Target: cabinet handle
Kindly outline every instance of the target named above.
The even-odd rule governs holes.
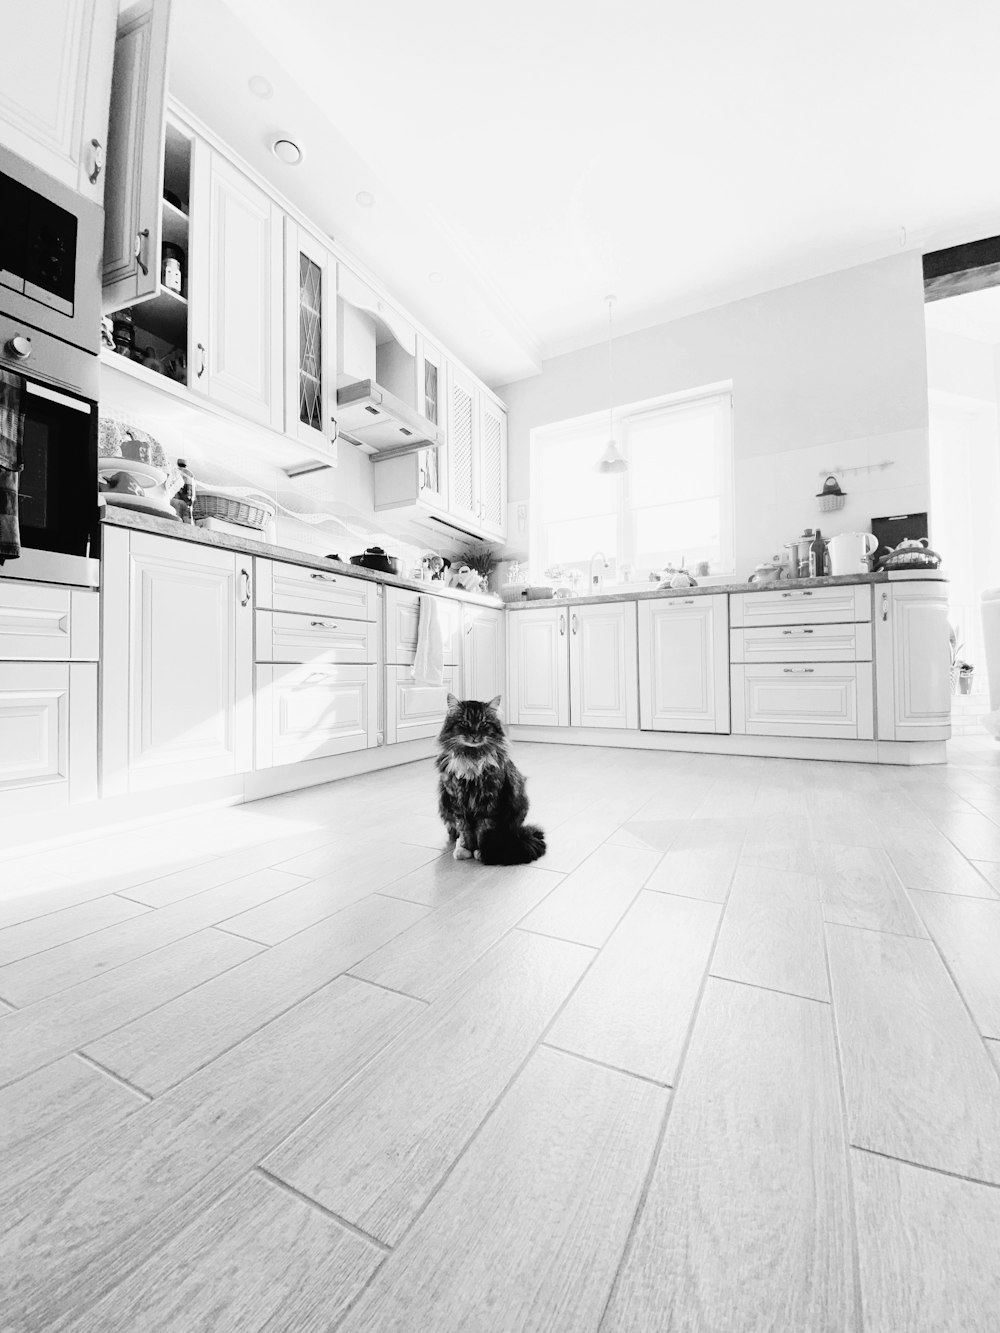
[[[311,572],[310,578],[317,580],[335,583],[337,582],[337,577],[317,572]]]
[[[251,596],[251,582],[249,572],[245,569],[241,569],[240,573],[244,583],[243,596],[241,599],[241,606],[248,606]]]
[[[882,596],[882,609],[881,618],[883,622],[887,622],[889,613],[888,606],[888,597],[887,592],[883,591]]]
[[[148,239],[150,233],[147,227],[136,233],[134,256],[141,271],[143,276],[147,276],[149,271],[148,267],[143,261],[141,257],[144,239]]]
[[[689,606],[694,605],[696,599],[672,599],[669,604],[673,608],[679,606]]]
[[[104,148],[98,139],[94,138],[90,140],[92,162],[92,166],[88,176],[89,181],[93,184],[97,181],[104,166]]]
[[[566,619],[564,613],[560,613],[559,620],[559,632],[561,636],[564,636],[566,631]]]
[[[813,628],[801,628],[799,629],[783,629],[782,634],[786,636],[791,636],[796,634],[809,635],[814,633]]]
[[[780,595],[784,598],[790,598],[796,595],[807,597],[812,596],[813,594],[812,590],[797,590],[793,591],[783,592]]]
[[[578,632],[578,618],[575,612],[571,618],[572,632],[575,636]]]
[[[200,354],[199,359],[199,367],[196,373],[196,378],[201,378],[205,372],[206,366],[206,352],[205,345],[200,342],[196,344],[197,349]]]
[[[790,667],[784,667],[783,672],[787,674],[811,674],[815,671],[813,667],[796,668]]]
[[[336,630],[338,628],[336,623],[331,624],[320,620],[310,620],[310,626],[313,627]]]

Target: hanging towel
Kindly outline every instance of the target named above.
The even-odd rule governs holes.
[[[18,478],[23,465],[22,448],[24,419],[21,400],[22,384],[20,376],[0,369],[0,565],[6,558],[17,558],[20,554],[18,514]]]
[[[440,611],[437,597],[421,595],[419,599],[419,611],[417,641],[413,671],[413,680],[421,684],[440,687],[444,681],[444,645]]]

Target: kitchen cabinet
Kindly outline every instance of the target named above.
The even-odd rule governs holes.
[[[442,640],[444,664],[458,665],[461,659],[461,605],[458,601],[432,593],[422,594],[411,590],[388,586],[385,589],[385,662],[392,665],[412,666],[417,648],[420,602],[422,597],[433,599],[432,604],[438,617]]]
[[[875,642],[877,669],[877,691],[878,739],[888,741],[947,740],[951,735],[950,654],[946,582],[929,580],[906,581],[875,586]]]
[[[4,145],[55,178],[98,203],[103,201],[105,182],[104,163],[107,144],[108,118],[118,5],[117,0],[47,0],[42,14],[40,5],[4,0],[0,17],[0,137]]]
[[[479,513],[479,529],[484,538],[504,539],[506,533],[507,431],[507,414],[505,409],[484,391],[480,390],[479,406],[480,428],[480,451],[478,473]]]
[[[643,600],[638,603],[639,700],[641,729],[657,731],[727,733],[730,727],[729,688],[728,597],[723,593],[695,597]]]
[[[466,605],[462,606],[462,697],[487,702],[498,696],[502,697],[499,711],[502,719],[508,715],[506,706],[504,613],[502,609]]]
[[[275,202],[222,155],[201,140],[195,140],[193,162],[192,240],[189,261],[191,303],[190,386],[223,406],[278,431],[284,431],[283,374],[283,214]]]
[[[461,652],[460,603],[451,599],[388,586],[385,590],[385,739],[390,744],[409,739],[425,739],[437,736],[447,711],[447,694],[459,691],[458,667]],[[413,664],[417,646],[420,603],[422,596],[432,600],[440,621],[443,649],[443,678],[440,687],[413,680]]]
[[[253,622],[251,561],[230,551],[106,526],[102,575],[102,706],[103,788],[104,796],[241,773],[252,768],[253,730]]]
[[[285,432],[303,443],[312,445],[327,463],[336,463],[335,379],[336,373],[336,265],[329,251],[305,229],[286,216],[285,221],[285,316],[284,339],[285,363]]]
[[[287,562],[258,559],[256,563],[256,606],[282,612],[295,612],[312,616],[370,621],[377,619],[377,584],[371,581]]]
[[[448,513],[456,525],[466,528],[477,536],[502,539],[505,534],[507,445],[507,411],[470,376],[449,363],[447,458],[448,474]]]
[[[416,516],[423,514],[440,514],[447,509],[447,444],[433,448],[424,448],[408,454],[373,457],[374,504],[375,510],[409,510]],[[415,378],[416,410],[431,423],[441,428],[447,439],[447,420],[445,386],[445,361],[439,350],[422,335],[416,337]]]
[[[55,585],[6,580],[0,580],[0,660],[29,661],[97,661],[99,645],[99,596],[97,592]]]
[[[509,715],[511,722],[531,725],[636,728],[638,724],[637,635],[636,603],[614,602],[541,609],[512,613],[508,628],[508,677]]]
[[[166,134],[165,118],[167,55],[170,0],[146,0],[125,10],[119,18],[115,45],[108,134],[103,277],[105,311],[111,311],[161,296],[161,244],[168,236],[187,252],[187,213],[164,202]],[[164,316],[182,317],[171,309],[171,293],[163,291]],[[190,194],[187,181],[182,187],[185,206]],[[186,348],[186,335],[173,341]],[[171,192],[176,193],[176,183],[171,180]]]
[[[812,588],[782,588],[780,584],[772,590],[733,594],[731,598],[730,623],[735,628],[752,628],[756,626],[787,626],[871,621],[871,586],[866,584],[829,585]]]
[[[97,663],[33,662],[0,662],[0,816],[60,810],[70,804],[97,798]]]
[[[258,769],[345,753],[374,746],[377,741],[377,668],[374,664],[346,666],[311,663],[307,665],[258,665],[256,669],[256,765]]]
[[[732,730],[734,734],[861,740],[874,738],[872,663],[816,663],[788,665],[770,664],[759,665],[737,664],[732,665]]]

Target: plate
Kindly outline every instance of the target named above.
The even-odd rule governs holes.
[[[152,465],[121,457],[103,457],[98,459],[98,468],[99,474],[106,476],[121,472],[125,473],[144,486],[155,486],[163,484],[167,475],[166,471]]]
[[[119,494],[113,491],[107,491],[100,493],[106,504],[129,508],[172,519],[179,519],[178,513],[165,501],[160,501],[148,496],[139,496],[127,494]]]

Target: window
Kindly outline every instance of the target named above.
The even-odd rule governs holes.
[[[629,465],[624,473],[598,474],[593,467],[607,442],[609,427],[607,413],[533,430],[531,445],[532,564],[539,574],[553,566],[586,568],[594,552],[601,551],[616,564],[619,576],[627,565],[640,578],[665,566],[708,561],[714,574],[733,571],[732,400],[729,391],[619,408],[614,415],[615,438]]]

